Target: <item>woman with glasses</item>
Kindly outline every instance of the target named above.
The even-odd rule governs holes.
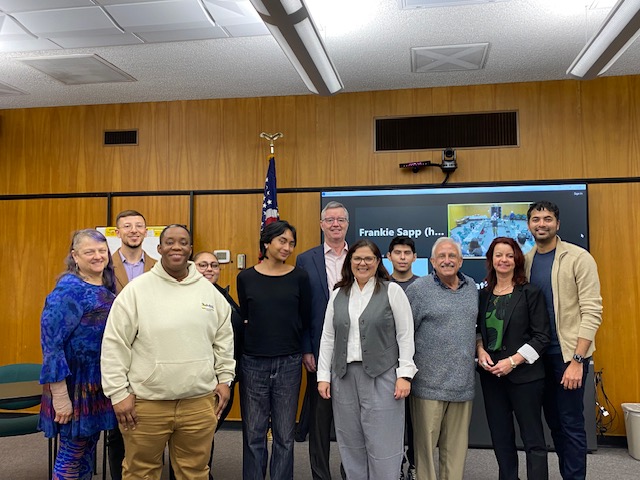
[[[238,374],[240,370],[239,364],[242,348],[242,332],[243,324],[239,306],[229,293],[227,289],[218,285],[218,281],[220,277],[220,264],[216,256],[210,252],[204,251],[195,254],[193,258],[196,268],[206,279],[210,281],[219,293],[226,299],[232,310],[231,319],[234,336],[234,356],[236,360],[236,376],[230,390],[230,397],[226,407],[223,411],[216,427],[216,431],[219,429],[231,409],[234,397],[234,384],[240,380]]]
[[[337,283],[328,303],[321,340],[318,373],[318,391],[323,398],[332,400],[336,434],[344,469],[349,480],[382,479],[397,478],[404,450],[405,400],[411,389],[411,381],[417,370],[413,361],[414,349],[412,312],[407,298],[400,285],[389,281],[390,277],[382,262],[379,248],[370,240],[360,240],[349,248],[342,270],[342,280]]]
[[[260,237],[260,263],[240,273],[237,278],[238,294],[242,317],[245,322],[243,352],[241,363],[240,393],[243,435],[243,480],[265,479],[268,461],[267,432],[270,420],[273,439],[270,467],[270,479],[293,480],[294,432],[302,370],[302,336],[308,329],[311,312],[311,290],[308,275],[304,270],[286,263],[296,244],[296,229],[287,222],[279,220],[265,226]]]
[[[499,480],[518,480],[518,455],[515,442],[514,415],[518,423],[526,454],[527,476],[528,480],[546,480],[548,476],[547,451],[541,416],[545,371],[540,356],[550,341],[550,325],[543,295],[538,288],[527,282],[524,268],[525,260],[517,241],[507,237],[497,237],[491,244],[487,252],[487,287],[480,291],[476,347],[480,377],[485,405],[485,409],[499,471]]]
[[[67,269],[59,278],[53,291],[47,296],[41,319],[41,338],[43,361],[40,379],[43,389],[39,426],[48,439],[59,435],[60,441],[52,479],[91,479],[93,474],[93,459],[96,446],[101,431],[116,428],[117,422],[110,402],[103,393],[101,382],[100,359],[101,343],[108,315],[115,297],[115,278],[106,238],[97,230],[88,229],[75,232],[65,262]]]

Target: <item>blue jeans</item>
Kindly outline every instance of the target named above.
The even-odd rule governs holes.
[[[587,444],[584,415],[584,400],[585,384],[590,358],[584,360],[583,368],[582,387],[572,390],[565,390],[560,383],[568,364],[564,362],[561,354],[544,354],[543,358],[545,369],[545,389],[543,403],[545,418],[551,432],[559,463],[560,474],[564,480],[584,480],[586,476],[586,468]]]
[[[268,451],[266,437],[270,419],[273,438],[272,455],[270,465],[270,478],[280,480],[293,480],[294,452],[294,431],[302,372],[302,354],[273,357],[257,357],[244,354],[241,362],[242,378],[240,385],[240,398],[243,432],[243,480],[263,480],[266,476]]]

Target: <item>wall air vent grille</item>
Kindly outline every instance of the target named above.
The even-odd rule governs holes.
[[[518,112],[514,111],[506,112],[476,113],[382,118],[375,119],[375,152],[414,150],[438,150],[446,148],[481,148],[514,147],[519,146],[518,123]]]
[[[127,130],[125,131],[104,131],[104,145],[107,146],[138,145],[138,130]]]

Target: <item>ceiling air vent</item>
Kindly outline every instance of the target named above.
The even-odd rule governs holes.
[[[104,131],[104,146],[123,145],[138,145],[138,130],[127,130],[125,131]]]

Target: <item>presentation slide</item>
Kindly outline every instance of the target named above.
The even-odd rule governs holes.
[[[526,254],[533,246],[534,241],[527,227],[526,213],[530,204],[536,201],[547,200],[557,204],[561,214],[559,235],[564,239],[588,249],[588,208],[586,184],[549,184],[543,185],[494,186],[490,187],[462,187],[418,189],[331,191],[320,192],[322,208],[331,201],[338,201],[348,209],[350,218],[349,230],[346,239],[349,244],[363,238],[371,239],[385,255],[392,238],[398,235],[407,235],[415,241],[418,259],[414,264],[414,273],[421,276],[428,274],[431,270],[429,260],[433,244],[438,237],[447,236],[454,238],[461,246],[464,259],[462,271],[480,283],[485,277],[486,252],[493,239],[499,236],[507,236],[515,239]],[[392,266],[386,259],[385,265],[391,273]]]

